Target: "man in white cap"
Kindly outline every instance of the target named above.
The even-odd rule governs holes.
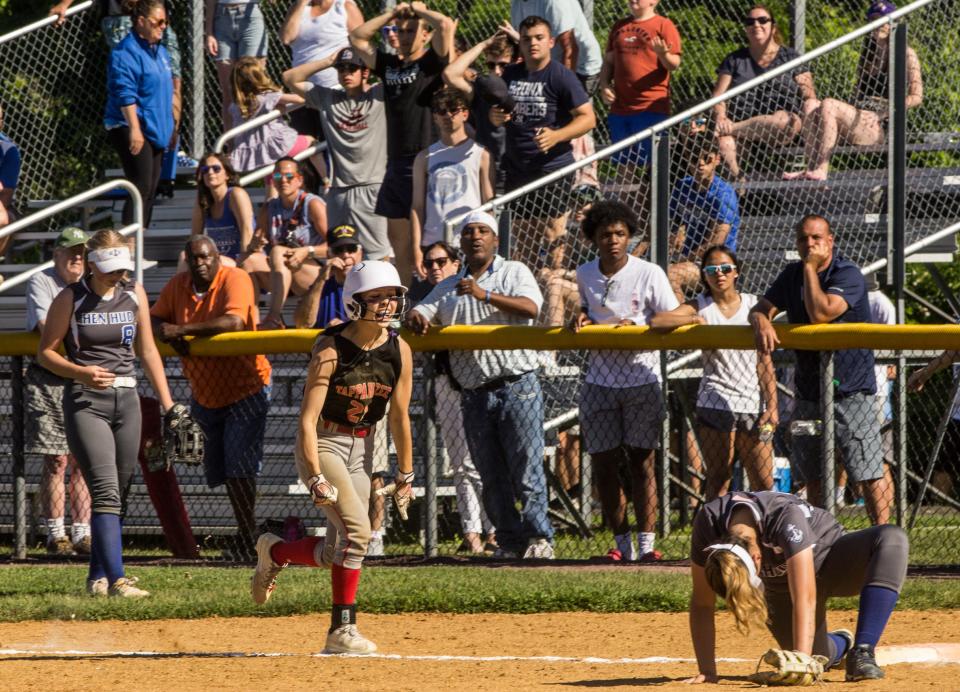
[[[469,351],[450,351],[451,372],[463,388],[462,402],[468,446],[482,478],[484,508],[497,528],[499,557],[552,559],[553,529],[547,516],[547,491],[543,465],[543,397],[536,371],[538,364],[537,352],[530,349],[506,350],[489,349]],[[408,313],[406,326],[416,334],[425,334],[431,324],[533,325],[544,299],[532,272],[521,262],[509,261],[497,255],[497,220],[485,212],[472,212],[460,225],[460,240],[465,269],[437,284],[427,297]]]

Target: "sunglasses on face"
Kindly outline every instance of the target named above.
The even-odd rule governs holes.
[[[718,274],[722,274],[724,275],[732,273],[735,269],[734,265],[728,263],[724,263],[719,265],[708,265],[703,267],[704,274],[708,276],[714,276]]]
[[[273,180],[280,182],[281,180],[291,181],[299,175],[295,173],[273,173]]]
[[[455,115],[461,113],[464,109],[461,107],[441,108],[436,108],[432,110],[433,114],[441,116],[451,115]]]
[[[200,167],[201,174],[206,174],[211,172],[218,174],[223,171],[223,167],[219,164],[213,164],[209,165],[204,165]]]
[[[423,262],[425,269],[432,269],[435,265],[438,269],[444,267],[451,260],[447,257],[441,257],[439,258],[429,259],[425,259]]]
[[[501,62],[495,61],[486,61],[486,66],[489,71],[493,71],[496,69],[500,69],[502,70],[508,67],[510,63],[505,61]]]
[[[764,26],[768,24],[773,23],[773,18],[765,16],[760,17],[747,17],[742,20],[743,26],[748,27],[753,26],[757,24]]]
[[[395,25],[388,25],[381,27],[384,34],[398,33],[398,27]]]
[[[350,244],[348,245],[342,245],[331,249],[331,251],[334,255],[349,254],[356,253],[359,249],[359,244]]]

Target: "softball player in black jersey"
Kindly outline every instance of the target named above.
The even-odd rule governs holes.
[[[289,563],[330,567],[332,575],[333,620],[324,646],[327,653],[373,653],[377,646],[359,633],[356,626],[356,592],[371,530],[368,512],[374,447],[372,429],[386,414],[397,452],[398,473],[394,483],[377,492],[393,495],[402,516],[413,495],[412,444],[408,411],[412,380],[412,356],[410,348],[388,325],[404,313],[406,288],[401,284],[396,268],[386,262],[370,261],[356,265],[346,276],[343,288],[343,303],[350,321],[323,331],[316,341],[307,376],[296,447],[298,474],[327,518],[326,538],[309,537],[289,543],[270,533],[262,535],[257,542],[258,563],[250,585],[254,601],[261,604],[270,598],[280,571]]]
[[[900,527],[887,524],[847,533],[831,514],[791,494],[768,491],[736,492],[719,497],[703,505],[693,524],[691,547],[693,589],[690,606],[690,628],[700,674],[687,682],[716,682],[714,610],[717,595],[725,599],[740,631],[748,631],[751,623],[766,625],[782,649],[826,658],[824,669],[839,666],[845,658],[847,681],[882,678],[884,674],[875,661],[874,649],[895,606],[906,575],[909,546],[907,535]],[[844,630],[827,631],[826,604],[829,597],[860,595],[856,634]]]
[[[98,231],[88,243],[88,273],[80,281],[65,288],[53,301],[42,333],[37,357],[41,366],[69,380],[64,393],[64,421],[69,448],[80,466],[92,497],[91,541],[92,549],[86,590],[92,595],[139,597],[150,595],[134,585],[136,579],[126,577],[122,557],[121,520],[139,448],[141,421],[134,360],[137,355],[165,411],[174,406],[152,331],[147,295],[141,286],[127,279],[127,272],[134,268],[127,240],[114,230]],[[66,349],[66,358],[57,351],[62,343]]]

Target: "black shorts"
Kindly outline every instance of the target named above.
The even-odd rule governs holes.
[[[518,218],[556,218],[562,216],[570,211],[572,204],[572,191],[573,176],[566,176],[526,194],[510,203],[510,207],[513,215]],[[545,173],[539,175],[533,178],[520,178],[508,170],[506,177],[505,188],[507,192],[517,189],[542,177]]]
[[[409,219],[412,203],[414,157],[388,159],[386,171],[376,203],[375,213],[389,219]]]

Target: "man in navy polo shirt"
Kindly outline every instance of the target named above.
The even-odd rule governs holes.
[[[833,233],[827,220],[820,215],[808,214],[796,226],[796,242],[801,261],[788,264],[750,313],[758,351],[762,354],[771,353],[780,343],[770,320],[784,309],[791,324],[868,323],[871,317],[865,281],[859,268],[835,250]],[[867,349],[837,350],[834,362],[836,442],[851,481],[860,483],[873,524],[882,524],[888,521],[893,498],[891,480],[885,475],[880,431],[874,403],[875,383],[873,351]],[[795,421],[820,419],[820,352],[797,350]],[[793,437],[794,465],[806,481],[808,502],[819,506],[823,505],[819,435],[797,435]],[[776,408],[776,401],[766,403]]]

